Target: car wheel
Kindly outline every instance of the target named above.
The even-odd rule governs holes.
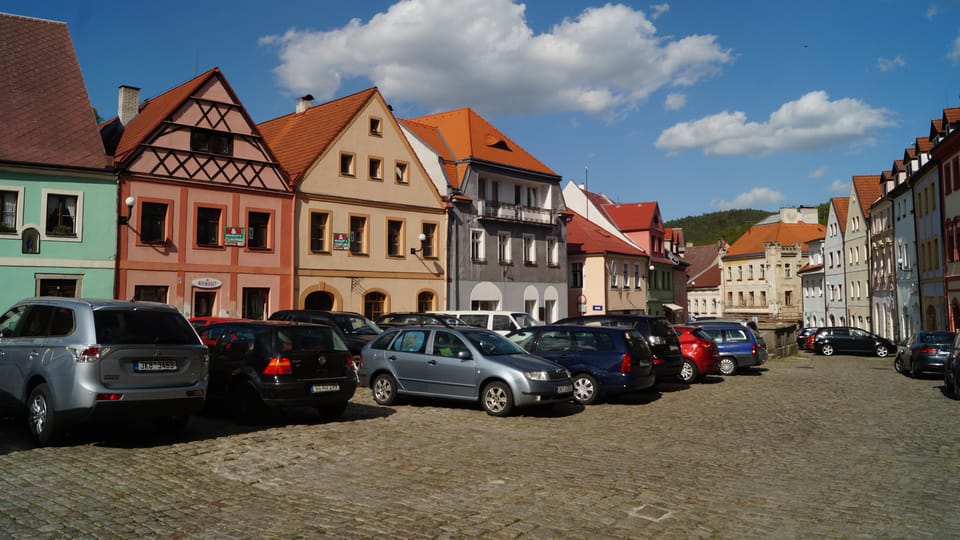
[[[348,405],[347,401],[318,405],[316,408],[322,419],[327,420],[334,420],[340,418],[345,411]]]
[[[721,357],[719,364],[719,369],[722,375],[732,375],[736,373],[737,369],[737,363],[735,359],[731,357]]]
[[[877,356],[882,358],[887,356],[889,352],[889,349],[884,345],[878,345],[876,349],[876,354]]]
[[[509,415],[513,409],[513,399],[511,389],[504,383],[497,380],[486,385],[483,389],[481,395],[482,406],[489,416],[504,417]]]
[[[826,356],[831,356],[835,353],[833,346],[830,344],[826,344],[822,345],[820,350],[821,354],[825,355]]]
[[[921,371],[916,368],[916,363],[912,362],[912,358],[909,370],[909,376],[912,378],[917,378],[921,375]]]
[[[680,372],[679,371],[678,379],[683,383],[689,384],[695,382],[699,376],[697,367],[694,362],[688,359],[684,359]]]
[[[902,355],[898,354],[895,359],[894,364],[894,368],[897,373],[902,374],[904,373],[904,369]]]
[[[955,400],[960,399],[960,385],[958,382],[952,367],[947,366],[945,370],[945,389],[948,396]]]
[[[383,373],[376,376],[372,385],[372,395],[375,402],[380,405],[387,406],[395,404],[397,400],[397,383],[395,379],[391,374]]]
[[[27,418],[28,430],[34,442],[41,447],[55,443],[59,438],[61,430],[58,424],[48,386],[44,384],[40,384],[31,391],[27,403]]]
[[[599,391],[598,384],[595,378],[588,374],[581,373],[573,376],[572,380],[573,384],[573,395],[576,402],[582,405],[591,405],[597,403],[599,396]]]

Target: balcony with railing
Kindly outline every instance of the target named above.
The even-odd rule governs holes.
[[[478,214],[484,218],[506,221],[541,224],[549,225],[554,223],[556,219],[556,212],[552,210],[528,206],[492,201],[479,200],[477,203]]]

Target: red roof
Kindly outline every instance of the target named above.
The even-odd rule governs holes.
[[[657,202],[642,202],[638,203],[617,204],[617,203],[606,204],[602,207],[621,231],[630,232],[652,230],[664,230]]]
[[[917,152],[924,153],[929,153],[933,146],[932,142],[927,138],[917,137],[915,140],[915,148]]]
[[[749,255],[763,253],[765,242],[777,242],[784,246],[788,246],[800,243],[803,250],[809,249],[807,242],[815,238],[822,238],[825,234],[826,227],[820,224],[774,222],[762,225],[755,225],[749,229],[738,240],[733,243],[725,256]]]
[[[612,253],[626,255],[645,256],[646,254],[643,250],[622,240],[573,211],[567,211],[573,216],[567,227],[567,238],[568,254],[597,254]]]
[[[414,118],[413,122],[438,128],[456,159],[462,161],[469,159],[504,165],[538,173],[557,176],[555,172],[526,151],[518,144],[511,140],[481,116],[468,107],[456,110]],[[461,167],[458,174],[462,177],[465,167]]]
[[[0,116],[3,120],[3,128],[0,132],[0,161],[96,169],[107,169],[109,164],[97,127],[95,118],[67,26],[63,23],[5,14],[0,14],[0,81]]]
[[[853,177],[853,184],[858,196],[861,211],[863,216],[869,216],[869,210],[872,204],[882,196],[882,188],[879,175],[861,175]]]
[[[717,244],[707,244],[709,245],[691,246],[687,246],[686,249],[684,259],[689,265],[687,272],[689,277],[687,281],[696,281],[696,288],[705,287],[709,288],[719,285],[721,277],[719,267],[717,263],[719,248]]]
[[[943,120],[947,124],[952,124],[960,122],[960,107],[956,107],[952,108],[947,108],[943,109]]]
[[[831,203],[838,221],[841,232],[845,232],[845,228],[846,224],[849,207],[849,197],[838,197],[831,199]]]
[[[408,129],[425,144],[439,155],[446,178],[450,186],[455,189],[460,189],[460,183],[457,171],[456,159],[438,127],[419,123],[411,120],[397,119],[401,124]]]
[[[376,86],[339,99],[308,108],[303,113],[293,113],[258,124],[258,129],[279,162],[294,183],[320,158],[330,145],[354,119],[369,101],[379,94]]]

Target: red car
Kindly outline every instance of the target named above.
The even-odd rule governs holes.
[[[700,380],[705,374],[719,372],[719,362],[720,358],[718,348],[714,340],[701,327],[689,326],[673,325],[679,336],[681,351],[684,357],[684,362],[678,377],[681,382],[688,384]]]

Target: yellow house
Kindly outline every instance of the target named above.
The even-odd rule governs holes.
[[[372,319],[390,311],[425,311],[445,307],[445,276],[446,212],[443,200],[407,141],[384,98],[375,87],[320,105],[310,107],[311,95],[299,99],[296,112],[259,124],[260,132],[290,178],[296,192],[295,215],[294,299],[297,307],[360,312]]]

